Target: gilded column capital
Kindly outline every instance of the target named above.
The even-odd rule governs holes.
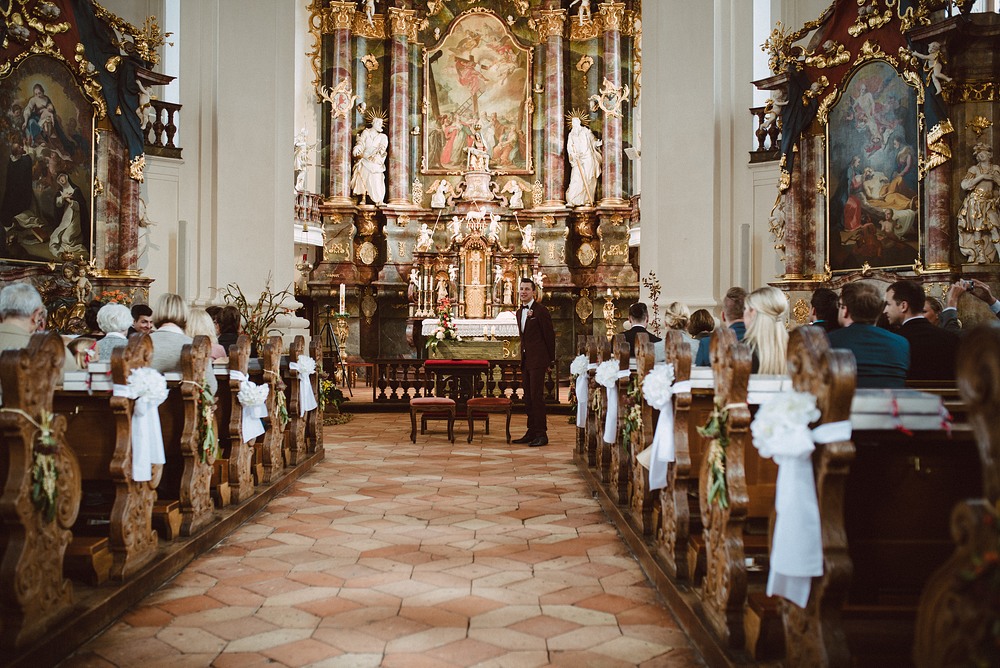
[[[567,9],[558,9],[556,10],[540,10],[537,17],[536,22],[539,38],[544,39],[554,36],[560,37],[564,35],[565,25],[567,18]]]
[[[604,32],[621,31],[622,23],[625,11],[625,4],[620,2],[605,2],[598,5]]]
[[[391,7],[388,9],[390,25],[390,35],[394,37],[397,36],[405,36],[411,41],[417,41],[418,22],[416,14],[416,10],[410,10]]]
[[[341,29],[351,29],[356,9],[356,2],[347,2],[334,0],[330,2],[327,10],[324,28],[324,32]]]

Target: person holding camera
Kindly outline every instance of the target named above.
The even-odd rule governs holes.
[[[957,305],[962,294],[968,293],[984,302],[996,316],[1000,319],[1000,301],[993,296],[988,285],[976,279],[959,279],[950,287],[946,297],[946,306],[941,312],[939,318],[939,326],[946,329],[961,330],[961,324],[957,316]]]

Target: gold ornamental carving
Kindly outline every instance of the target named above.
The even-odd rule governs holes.
[[[535,21],[536,27],[540,40],[544,40],[550,37],[559,37],[563,36],[567,17],[567,10],[563,9],[556,10],[541,10]]]
[[[370,87],[372,84],[373,73],[379,69],[379,63],[377,58],[371,54],[366,54],[361,60],[361,61],[365,68],[366,72],[366,84]]]
[[[308,31],[313,40],[312,48],[307,54],[314,76],[312,84],[318,100],[322,99],[320,93],[320,85],[322,80],[321,49],[324,20],[324,13],[323,0],[313,0],[306,9],[309,13],[308,26]]]
[[[365,320],[366,324],[370,325],[373,317],[377,309],[377,300],[373,297],[371,288],[364,288],[364,295],[361,301],[361,313]]]
[[[625,3],[608,2],[606,3],[600,3],[598,6],[601,19],[603,32],[621,31],[625,10]]]
[[[411,201],[414,206],[419,207],[421,206],[424,195],[424,190],[423,185],[420,179],[415,178],[411,185]]]
[[[970,121],[966,123],[965,128],[974,132],[978,140],[986,129],[990,128],[993,124],[991,121],[980,115],[975,117]]]
[[[372,265],[376,260],[378,255],[376,247],[370,241],[366,241],[359,246],[358,257],[364,265]]]
[[[369,237],[373,235],[377,232],[378,226],[375,217],[375,213],[372,211],[360,211],[359,229],[360,235]]]
[[[588,242],[584,242],[579,247],[576,254],[578,260],[582,266],[590,266],[597,258],[597,253],[592,243]]]
[[[976,102],[992,102],[999,99],[997,83],[991,82],[980,82],[960,83],[952,82],[943,88],[943,96],[946,102],[951,103]]]
[[[356,100],[357,96],[353,94],[350,80],[344,76],[333,89],[325,85],[320,88],[320,97],[331,104],[334,117],[341,117],[346,119]]]
[[[855,38],[866,32],[880,28],[893,19],[893,12],[887,9],[883,13],[879,13],[877,0],[870,0],[870,2],[861,1],[859,1],[858,16],[855,23],[848,28],[848,33]]]
[[[324,34],[333,30],[347,29],[351,29],[353,25],[356,12],[355,2],[331,1],[326,11],[324,23]]]
[[[847,63],[850,59],[852,54],[846,50],[844,44],[839,44],[831,40],[827,40],[820,48],[819,52],[815,52],[809,55],[805,58],[805,65],[821,69],[836,67]]]
[[[584,324],[589,320],[593,313],[593,303],[589,297],[589,292],[585,288],[581,293],[581,297],[576,301],[575,311],[582,324]]]
[[[627,84],[622,86],[616,87],[613,82],[605,77],[600,92],[589,97],[591,111],[596,111],[600,109],[608,116],[622,118],[621,105],[629,101],[630,89]]]
[[[792,310],[793,317],[796,323],[800,325],[803,325],[807,323],[810,310],[808,303],[804,299],[800,298],[795,303]]]
[[[419,38],[417,34],[419,25],[415,10],[400,9],[390,6],[389,11],[390,35],[394,37],[397,36],[403,36],[407,37],[409,41],[414,42]]]
[[[373,15],[370,23],[365,13],[355,12],[351,29],[352,35],[365,38],[378,40],[387,38],[387,34],[385,16],[378,14]]]

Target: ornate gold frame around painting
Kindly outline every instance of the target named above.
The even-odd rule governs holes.
[[[69,261],[86,262],[92,258],[95,235],[94,207],[95,201],[94,183],[96,138],[94,106],[81,89],[73,73],[62,60],[45,55],[34,55],[22,60],[0,82],[0,160],[3,164],[0,174],[0,262],[55,264]]]
[[[474,131],[471,123],[462,123],[460,119],[469,120],[469,110],[477,109],[476,121],[482,122],[484,113],[493,128],[497,152],[491,156],[490,169],[508,174],[534,174],[532,151],[532,118],[534,109],[531,97],[533,50],[518,39],[501,18],[484,8],[474,8],[456,17],[435,47],[423,51],[424,83],[421,173],[426,174],[460,174],[466,171],[466,158],[458,141]],[[490,55],[490,75],[498,77],[492,81],[484,74],[483,53]],[[493,121],[508,121],[508,115],[515,112],[521,117],[518,121],[503,123],[501,128]],[[452,102],[450,93],[462,89],[462,101]],[[495,98],[488,90],[476,91],[484,86],[496,90]],[[484,102],[485,109],[478,104],[482,97],[494,98]],[[449,116],[451,120],[445,127],[440,120]],[[510,137],[508,133],[520,131],[520,137]],[[451,146],[448,151],[448,132],[452,133]],[[501,147],[501,140],[505,135],[509,138]],[[511,94],[512,86],[519,94]],[[488,38],[495,40],[488,47]],[[517,159],[510,158],[516,151]],[[436,65],[445,61],[449,65]],[[523,103],[509,101],[521,99]]]
[[[835,273],[861,270],[910,268],[922,260],[924,238],[922,226],[923,186],[919,173],[922,89],[919,82],[901,74],[891,58],[861,58],[844,78],[839,89],[827,96],[820,106],[819,119],[826,127],[826,252],[830,270]]]

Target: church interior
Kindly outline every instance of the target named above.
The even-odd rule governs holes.
[[[1000,167],[993,161],[1000,92],[1000,0],[0,0],[0,286],[27,284],[42,298],[38,333],[0,356],[0,665],[133,665],[137,663],[452,666],[725,666],[998,665],[1000,661],[1000,469],[1000,333]],[[951,378],[907,378],[892,390],[864,384],[865,357],[831,345],[813,295],[826,289],[850,316],[857,285],[899,297],[903,280],[954,329]],[[103,306],[160,305],[175,295],[185,311],[235,307],[240,325],[220,354],[221,330],[189,334],[155,404],[134,381],[158,359],[153,336],[132,336],[108,359],[96,358]],[[780,295],[781,373],[764,373],[765,354],[731,330],[733,286],[749,299],[770,286]],[[528,387],[524,333],[538,310],[550,313],[555,345],[539,392]],[[512,436],[537,400],[548,414],[547,448],[521,448]],[[810,394],[813,413],[794,429],[775,414],[790,393]],[[710,318],[704,339],[687,334],[697,310]],[[629,308],[646,304],[648,324]],[[527,282],[537,303],[518,295]]]

